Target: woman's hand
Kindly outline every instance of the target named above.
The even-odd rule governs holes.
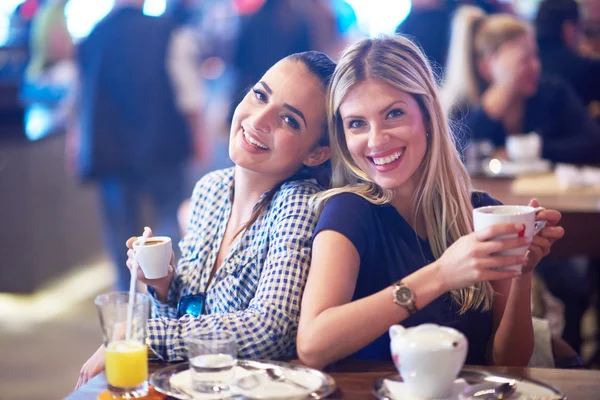
[[[104,345],[101,345],[97,351],[88,359],[82,367],[80,373],[75,389],[76,390],[87,382],[94,377],[104,370],[105,364]]]
[[[531,243],[531,239],[526,237],[519,237],[497,240],[491,240],[499,236],[517,234],[523,229],[523,224],[497,224],[462,237],[452,244],[436,262],[443,284],[444,291],[449,291],[460,288],[468,287],[478,282],[512,278],[521,275],[519,271],[499,271],[491,269],[513,265],[524,264],[527,260],[527,256],[499,255],[492,255],[500,251],[526,246]]]
[[[525,67],[526,52],[519,43],[512,41],[508,41],[499,48],[494,54],[490,56],[489,69],[492,84],[496,86],[501,87],[512,92],[516,92]]]
[[[551,247],[555,242],[563,237],[565,232],[563,227],[557,226],[561,218],[561,213],[555,210],[545,210],[538,213],[537,218],[538,222],[542,220],[546,221],[546,225],[538,234],[534,236],[527,254],[527,260],[523,268],[523,273],[527,273],[532,271],[536,267],[540,260],[549,254]],[[534,207],[538,207],[540,203],[535,199],[530,201],[529,206]]]
[[[509,41],[504,44],[494,53],[483,58],[481,66],[484,77],[490,84],[481,97],[481,104],[486,113],[491,118],[495,120],[501,120],[505,118],[506,114],[513,106],[515,94],[518,93],[519,87],[518,86],[526,66],[526,51],[518,44],[513,41]]]
[[[166,276],[158,279],[147,279],[139,266],[136,269],[136,279],[141,282],[155,289],[157,297],[160,301],[166,301],[166,299],[169,287],[174,275],[174,256],[172,253],[170,263],[168,267],[168,272]],[[140,238],[136,237],[132,237],[126,241],[126,245],[129,250],[127,251],[128,259],[126,263],[127,267],[131,270],[137,263],[135,256],[135,251],[133,248],[133,244]],[[145,228],[148,230],[147,237],[152,237],[152,232],[149,228]]]

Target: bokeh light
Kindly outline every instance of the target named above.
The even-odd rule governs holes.
[[[410,11],[411,7],[411,0],[346,0],[346,2],[352,6],[356,14],[359,28],[368,35],[372,37],[382,34],[393,34],[397,26],[406,18]]]

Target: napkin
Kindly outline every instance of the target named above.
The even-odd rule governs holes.
[[[561,188],[558,178],[555,173],[551,173],[538,176],[521,176],[515,179],[511,186],[511,194],[519,196],[528,196],[532,197],[541,196],[567,196],[571,197],[576,196],[596,196],[600,195],[600,186],[583,186],[579,184],[565,182]],[[584,204],[588,203],[584,200]]]
[[[171,385],[175,388],[191,397],[195,400],[214,400],[232,397],[236,394],[231,391],[227,392],[211,393],[205,393],[199,392],[194,389],[192,385],[192,371],[188,369],[189,370],[184,371],[172,376],[169,381]]]
[[[307,397],[314,391],[318,390],[322,383],[320,379],[306,372],[300,371],[295,371],[284,369],[285,374],[288,380],[292,380],[308,388],[302,389],[287,382],[274,381],[268,378],[265,372],[260,370],[249,370],[239,366],[234,367],[234,378],[231,384],[229,392],[211,393],[204,393],[196,391],[193,387],[192,382],[192,370],[187,370],[174,375],[170,379],[170,384],[177,389],[187,394],[195,400],[210,400],[231,397],[238,395],[255,399],[303,399]]]
[[[300,371],[293,371],[284,369],[288,382],[275,381],[269,378],[265,372],[259,371],[241,378],[236,376],[234,390],[245,397],[255,399],[299,399],[306,399],[313,392],[318,390],[322,383],[320,379],[308,373]],[[305,387],[306,389],[291,384],[290,381],[298,383]]]
[[[392,396],[393,399],[400,400],[427,400],[426,398],[420,397],[413,394],[409,392],[407,385],[403,382],[387,379],[385,379],[384,382],[386,387]],[[454,381],[452,396],[447,400],[452,400],[459,399],[459,395],[465,391],[469,386],[464,379],[459,378]]]
[[[557,164],[555,168],[555,175],[560,187],[563,189],[569,189],[575,187],[596,186],[600,186],[600,168],[594,167],[584,167],[580,168],[574,165],[566,164]]]

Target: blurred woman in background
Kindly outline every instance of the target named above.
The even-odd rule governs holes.
[[[541,137],[541,156],[553,162],[580,163],[597,163],[600,159],[600,127],[594,122],[579,98],[568,84],[556,77],[540,78],[540,62],[536,43],[531,27],[526,23],[508,14],[487,15],[480,9],[466,5],[460,8],[454,18],[445,82],[441,94],[444,107],[456,118],[462,120],[475,141],[490,141],[496,149],[495,157],[506,158],[505,141],[508,136],[535,132]],[[589,303],[589,284],[586,276],[567,261],[544,260],[536,270],[544,279],[550,291],[565,304],[565,329],[562,336],[576,351],[580,351],[581,341],[581,319]]]
[[[535,39],[529,25],[508,14],[486,15],[481,9],[466,5],[457,11],[452,24],[452,32],[445,77],[441,95],[443,106],[451,115],[464,117],[464,122],[475,140],[488,140],[498,149],[504,148],[506,136],[534,132],[541,136],[541,156],[554,162],[581,163],[596,163],[600,152],[600,127],[591,119],[582,103],[567,84],[555,78],[540,80],[540,63]]]

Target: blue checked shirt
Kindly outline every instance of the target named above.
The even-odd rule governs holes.
[[[271,201],[266,210],[232,247],[214,276],[207,292],[206,287],[220,247],[231,209],[231,197],[233,186],[233,167],[208,174],[197,183],[192,196],[190,221],[187,233],[180,243],[181,255],[168,295],[167,304],[157,301],[152,290],[154,318],[148,321],[148,342],[152,350],[162,359],[172,361],[186,358],[184,338],[197,333],[224,330],[235,333],[238,343],[238,357],[243,358],[272,359],[294,355],[301,299],[309,268],[313,232],[317,219],[309,202],[311,196],[319,191],[319,186],[309,181],[296,181],[284,184]],[[182,296],[206,292],[203,316],[185,315],[177,320],[177,303]]]

